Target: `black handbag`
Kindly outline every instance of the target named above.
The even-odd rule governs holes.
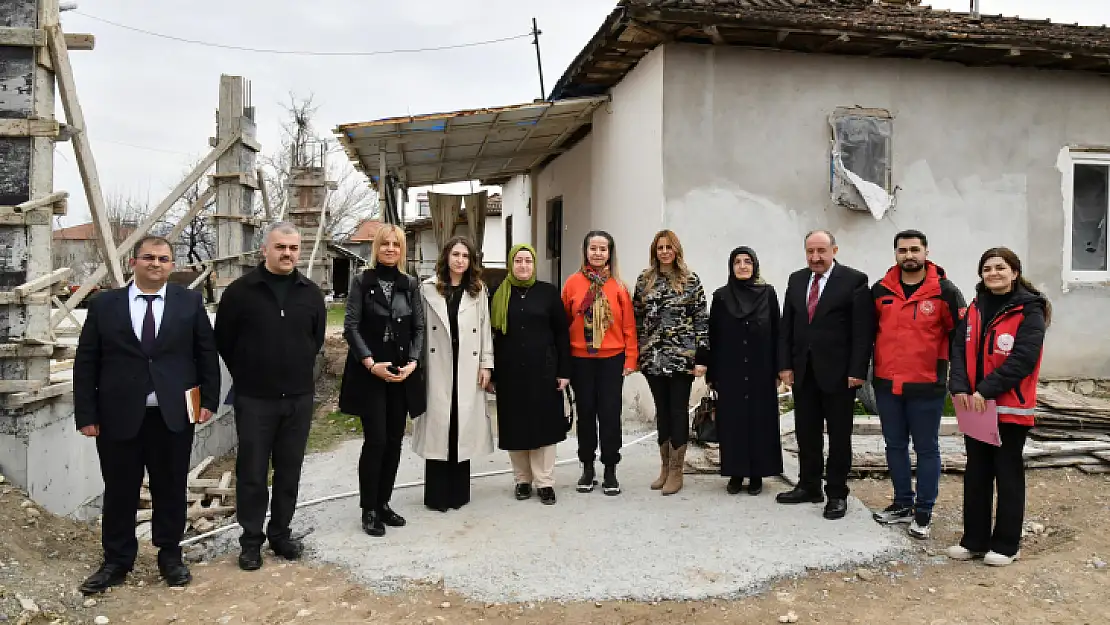
[[[567,409],[565,426],[565,430],[568,434],[573,425],[576,415],[575,397],[569,384],[564,388],[564,393],[567,400]]]
[[[695,408],[692,429],[692,440],[698,444],[719,443],[718,437],[716,419],[717,396],[715,390],[709,390]]]

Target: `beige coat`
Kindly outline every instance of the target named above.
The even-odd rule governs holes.
[[[488,294],[484,288],[476,298],[464,293],[459,307],[458,414],[459,423],[458,458],[460,462],[491,454],[494,450],[491,421],[488,411],[485,391],[478,386],[479,368],[493,369],[494,365]],[[425,306],[425,340],[422,360],[427,386],[427,412],[415,421],[413,433],[413,450],[424,459],[447,460],[449,451],[449,433],[452,396],[452,346],[446,299],[437,291],[433,277],[421,285],[421,298]]]

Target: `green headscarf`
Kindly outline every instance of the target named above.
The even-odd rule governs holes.
[[[512,247],[508,256],[508,274],[493,296],[491,311],[491,322],[493,329],[498,330],[503,334],[508,334],[508,308],[512,287],[531,287],[535,282],[535,265],[531,277],[526,280],[521,280],[515,277],[512,270],[513,260],[518,253],[523,250],[527,251],[532,255],[534,264],[537,258],[536,250],[532,246],[525,244],[519,244]]]

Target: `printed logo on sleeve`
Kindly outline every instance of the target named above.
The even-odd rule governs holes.
[[[1013,348],[1015,340],[1013,335],[1006,333],[998,335],[996,342],[996,347],[998,351],[1004,354],[1009,354]]]

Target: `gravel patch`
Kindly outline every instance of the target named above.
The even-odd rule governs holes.
[[[471,504],[458,511],[437,513],[422,506],[422,487],[398,489],[391,505],[409,521],[405,528],[390,528],[383,539],[362,534],[357,496],[300,509],[294,523],[294,534],[303,534],[312,558],[344,567],[357,579],[378,591],[393,592],[413,583],[433,583],[474,600],[489,602],[639,600],[689,600],[736,597],[759,591],[777,579],[801,575],[808,570],[838,570],[897,557],[911,548],[903,533],[878,526],[858,499],[850,499],[848,516],[839,522],[822,519],[822,505],[784,506],[774,503],[774,495],[788,487],[780,480],[767,480],[762,496],[726,495],[724,478],[712,475],[687,475],[684,490],[666,498],[647,487],[658,471],[658,453],[652,440],[624,449],[618,475],[625,493],[615,497],[573,491],[580,467],[576,462],[556,468],[558,504],[544,507],[536,498],[520,502],[513,499],[511,474],[473,480]],[[357,462],[361,441],[350,441],[331,452],[308,457],[303,474],[301,500],[357,490]],[[422,479],[423,461],[409,451],[407,441],[398,484]],[[474,473],[509,468],[507,454],[500,452],[471,464]],[[232,530],[205,547],[209,555],[234,550],[238,532]],[[559,446],[558,458],[574,458],[576,442],[572,438]]]

